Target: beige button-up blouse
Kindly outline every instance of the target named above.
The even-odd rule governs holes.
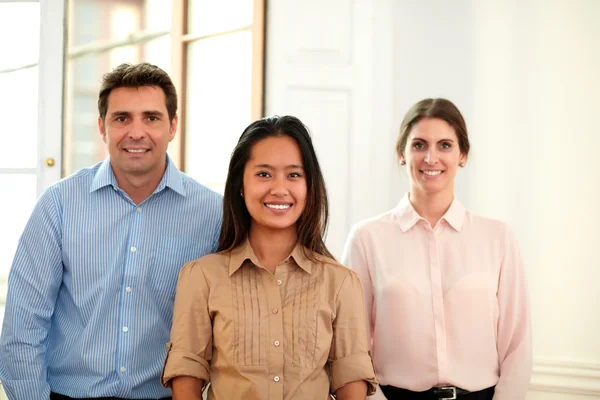
[[[274,275],[261,266],[248,241],[232,251],[212,254],[186,264],[179,275],[171,337],[162,377],[163,385],[168,386],[171,379],[178,376],[191,376],[211,384],[208,390],[208,399],[257,399],[282,400],[327,399],[329,395],[347,383],[362,380],[368,383],[369,393],[374,393],[376,381],[368,348],[362,289],[358,275],[329,258],[316,254],[317,263],[306,257],[304,248],[298,245],[284,262],[277,266]]]

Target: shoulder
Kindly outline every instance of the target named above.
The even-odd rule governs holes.
[[[470,230],[470,233],[476,234],[480,237],[502,239],[512,238],[514,236],[512,230],[508,224],[500,220],[479,215],[469,210],[465,210],[465,228]]]
[[[395,233],[398,227],[395,211],[393,209],[384,213],[368,218],[359,221],[352,226],[348,234],[347,241],[347,245],[363,241],[369,241],[374,238],[387,237],[391,234]]]
[[[183,185],[186,191],[186,195],[192,198],[202,200],[206,204],[210,206],[218,206],[220,209],[222,206],[222,202],[223,196],[197,181],[183,172],[178,171],[181,177]]]
[[[318,264],[315,266],[320,269],[327,278],[326,281],[332,282],[337,291],[343,286],[354,286],[361,287],[359,275],[354,271],[330,257],[321,255],[317,255]]]
[[[102,161],[92,166],[81,169],[70,175],[66,177],[61,179],[48,188],[52,190],[57,193],[58,193],[70,190],[74,188],[79,188],[88,190],[102,163]]]
[[[85,193],[89,193],[90,186],[102,162],[100,162],[92,166],[81,169],[69,176],[61,179],[46,188],[42,193],[39,202],[52,201],[58,204],[62,204],[66,199],[76,194]]]
[[[212,253],[186,263],[181,270],[180,277],[189,277],[198,278],[202,277],[208,281],[219,277],[228,276],[229,263],[230,257],[230,252],[221,252],[217,253]]]

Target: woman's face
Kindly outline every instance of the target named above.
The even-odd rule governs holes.
[[[456,133],[453,127],[444,120],[436,118],[428,118],[421,120],[414,125],[408,137],[404,153],[400,158],[401,162],[405,162],[410,182],[410,189],[411,193],[427,194],[454,193],[454,181],[459,165],[466,163],[466,155],[461,153]]]
[[[307,187],[301,151],[296,141],[288,136],[281,137],[270,137],[262,140],[253,145],[250,158],[245,167],[243,182],[243,197],[254,228],[258,227],[276,231],[289,230],[296,230],[296,223],[305,208],[307,191]]]

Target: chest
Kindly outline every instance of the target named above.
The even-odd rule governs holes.
[[[291,368],[313,368],[324,365],[330,350],[333,334],[333,321],[335,317],[334,294],[324,277],[317,273],[309,274],[299,268],[279,269],[273,274],[256,267],[245,266],[233,274],[228,281],[211,288],[211,294],[209,300],[209,310],[213,324],[213,343],[216,353],[227,358],[233,365],[244,366],[285,365]]]

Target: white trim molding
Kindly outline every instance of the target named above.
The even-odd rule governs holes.
[[[568,361],[545,359],[534,359],[532,379],[530,385],[530,390],[536,391],[575,394],[593,396],[600,396],[600,363]]]

